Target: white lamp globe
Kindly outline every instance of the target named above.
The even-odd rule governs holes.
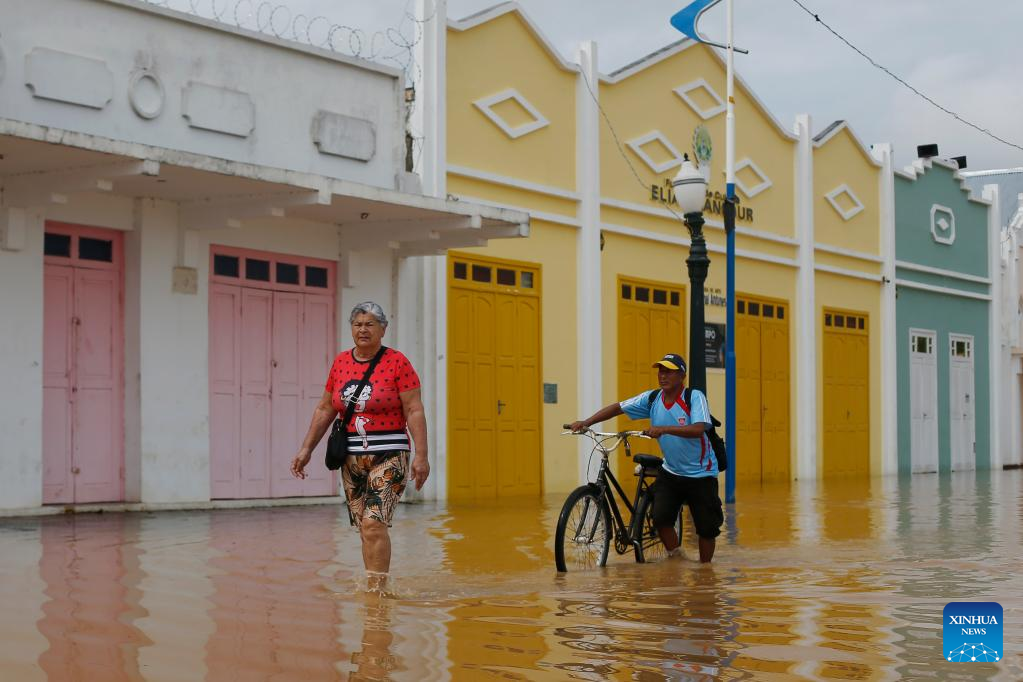
[[[672,185],[676,200],[684,214],[701,212],[705,205],[707,182],[703,175],[690,161],[685,153],[683,162],[678,172],[672,181]]]

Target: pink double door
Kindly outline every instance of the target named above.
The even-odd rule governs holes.
[[[334,354],[335,341],[333,279],[333,264],[281,255],[217,248],[214,253],[210,299],[210,392],[212,497],[218,499],[336,495],[336,476],[322,464],[326,438],[315,451],[304,481],[292,477],[290,464],[301,444],[322,391]],[[324,278],[307,275],[311,268],[313,272],[327,271]],[[237,267],[223,265],[226,259],[236,259]],[[249,261],[270,264],[250,268]],[[287,266],[284,278],[278,262]]]
[[[43,502],[48,504],[119,501],[124,499],[123,468],[124,455],[123,382],[123,341],[122,250],[119,232],[48,222],[45,229],[44,268],[43,422]]]

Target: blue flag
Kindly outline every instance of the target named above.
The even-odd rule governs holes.
[[[688,37],[697,41],[711,43],[701,36],[696,28],[702,14],[719,2],[721,0],[694,0],[693,2],[672,16],[670,22],[673,27]]]
[[[704,13],[718,3],[721,0],[695,0],[672,16],[670,20],[671,25],[686,36],[696,41],[717,47],[727,49],[727,45],[709,40],[701,36],[697,26]],[[735,47],[734,51],[748,55],[748,50]]]

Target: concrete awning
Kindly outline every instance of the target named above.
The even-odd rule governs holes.
[[[27,208],[65,203],[75,194],[86,193],[159,199],[179,203],[181,226],[196,230],[242,227],[246,219],[287,218],[337,225],[343,250],[354,252],[388,248],[403,256],[442,254],[448,249],[486,245],[488,239],[529,236],[529,215],[523,212],[380,188],[317,175],[254,165],[67,131],[0,118],[0,184],[3,208]]]

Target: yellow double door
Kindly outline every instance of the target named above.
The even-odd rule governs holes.
[[[652,368],[653,363],[669,352],[688,356],[684,327],[685,313],[685,293],[683,288],[666,283],[634,279],[618,278],[618,397],[623,400],[648,390],[658,387],[656,370]],[[617,456],[616,474],[622,477],[632,472],[634,465],[620,449]],[[633,442],[634,453],[661,454],[655,442],[638,440]],[[638,430],[648,427],[648,420],[635,421],[623,416],[619,420],[619,429]]]
[[[869,326],[867,317],[864,313],[826,309],[824,313],[823,346],[823,453],[822,472],[824,476],[852,476],[869,474],[870,445],[869,438],[869,410],[870,400],[868,380],[869,364]]]
[[[790,421],[789,310],[786,302],[738,296],[736,300],[736,358],[737,380],[736,476],[744,481],[787,480],[790,476]]]
[[[477,260],[452,254],[449,258],[448,373],[449,448],[448,471],[448,495],[453,499],[473,499],[536,494],[541,492],[541,382],[539,272],[533,267],[507,262]]]

